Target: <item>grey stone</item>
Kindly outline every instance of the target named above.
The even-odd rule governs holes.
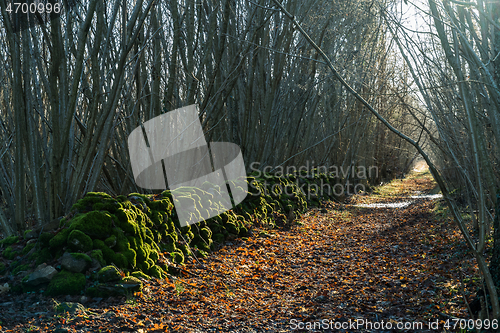
[[[68,329],[64,328],[58,328],[54,330],[54,333],[65,333],[70,332]]]
[[[29,275],[28,279],[24,283],[29,286],[37,286],[37,285],[50,282],[52,279],[58,272],[55,268],[51,266],[44,263],[37,267],[33,273]]]
[[[95,272],[101,269],[102,267],[102,266],[99,262],[99,261],[94,258],[92,258],[92,262],[89,269],[93,272]]]
[[[105,282],[116,281],[121,279],[121,275],[119,271],[116,267],[110,265],[103,268],[97,273],[97,277],[100,282]]]
[[[70,253],[66,252],[62,256],[61,260],[61,264],[63,268],[71,272],[80,273],[84,271],[88,267],[90,263],[85,260],[81,258],[77,258],[73,257]]]
[[[54,307],[55,312],[59,313],[63,313],[68,312],[72,314],[76,312],[85,312],[85,308],[81,303],[65,302],[61,302],[63,303],[56,304]]]
[[[124,296],[133,294],[135,292],[140,291],[142,287],[142,283],[123,283],[113,284],[109,283],[107,284],[101,284],[97,286],[96,285],[97,293],[101,296],[107,297],[112,296]]]
[[[27,240],[37,239],[39,236],[39,231],[37,230],[34,230],[27,232],[24,238]]]

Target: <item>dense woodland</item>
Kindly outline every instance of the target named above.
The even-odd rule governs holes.
[[[0,61],[0,224],[3,235],[11,235],[37,225],[42,225],[68,213],[72,205],[88,191],[101,191],[114,195],[145,191],[134,184],[126,138],[135,127],[159,114],[197,103],[207,141],[226,141],[240,145],[248,172],[252,162],[260,168],[296,166],[378,167],[378,173],[364,181],[371,186],[406,173],[419,154],[414,144],[389,129],[368,109],[366,104],[429,155],[454,211],[470,212],[471,219],[457,221],[487,280],[500,286],[500,233],[495,238],[493,256],[488,271],[483,253],[489,236],[498,224],[494,212],[500,180],[500,6],[499,2],[450,0],[421,2],[341,0],[332,1],[212,0],[132,1],[83,0],[70,6],[64,1],[65,12],[59,17],[16,32],[6,0],[1,0]],[[326,55],[344,82],[339,81],[323,57],[299,29],[297,23]],[[493,317],[500,317],[500,310],[493,297]],[[338,181],[358,180],[353,173]],[[346,84],[359,94],[353,96]],[[295,21],[284,15],[291,12]]]

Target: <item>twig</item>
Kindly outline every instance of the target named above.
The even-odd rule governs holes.
[[[462,297],[463,297],[469,313],[472,319],[474,316],[469,304],[469,303],[466,297],[464,285],[463,280],[463,274],[460,268],[459,272],[459,276],[461,288]]]

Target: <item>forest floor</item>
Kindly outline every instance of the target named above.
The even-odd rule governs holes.
[[[57,314],[52,310],[52,299],[36,295],[21,295],[7,306],[8,300],[0,300],[0,331],[11,332],[283,332],[296,331],[347,332],[452,332],[455,318],[469,318],[463,294],[471,301],[477,282],[477,269],[461,238],[459,231],[438,200],[410,199],[410,195],[435,192],[435,184],[426,168],[413,171],[405,180],[395,180],[377,189],[373,195],[352,196],[347,204],[328,202],[321,207],[311,209],[291,226],[264,231],[256,228],[250,237],[229,242],[205,259],[189,259],[180,277],[169,280],[156,280],[146,283],[142,294],[131,298],[85,299],[78,297],[61,297],[58,301],[84,302],[85,312]],[[355,205],[410,200],[411,204],[403,208],[363,208]]]

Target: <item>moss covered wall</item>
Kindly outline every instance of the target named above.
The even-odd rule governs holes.
[[[84,253],[98,261],[102,266],[113,265],[120,269],[126,274],[145,275],[161,278],[168,272],[172,263],[183,264],[185,257],[192,254],[202,255],[214,248],[215,243],[223,243],[226,239],[244,236],[253,225],[257,225],[272,228],[278,224],[289,223],[307,209],[308,205],[316,206],[321,199],[320,186],[335,185],[336,179],[324,175],[279,177],[268,175],[247,178],[249,193],[245,200],[233,209],[210,219],[185,227],[180,226],[173,203],[171,191],[167,190],[157,195],[144,195],[136,193],[114,198],[105,193],[89,193],[75,204],[68,215],[60,221],[60,228],[55,232],[41,233],[38,248],[29,258],[37,264],[61,257],[64,252]],[[196,188],[185,187],[180,189],[185,200],[192,200],[195,205],[195,214],[210,207],[201,207],[199,197],[210,197],[217,193],[209,193]],[[323,199],[333,199],[332,194],[326,194]]]

